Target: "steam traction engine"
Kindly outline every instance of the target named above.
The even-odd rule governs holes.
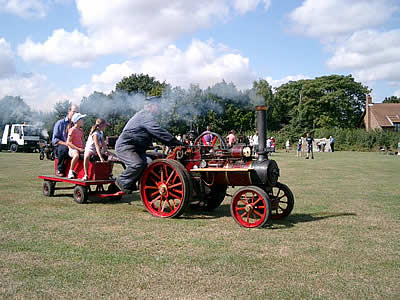
[[[231,215],[239,225],[249,228],[255,228],[264,226],[269,218],[274,219],[280,219],[289,215],[294,207],[294,197],[290,189],[284,184],[278,182],[279,170],[277,163],[273,160],[269,160],[265,151],[266,121],[266,106],[257,106],[257,126],[259,134],[259,141],[258,158],[252,157],[252,149],[247,146],[235,146],[229,149],[225,145],[224,139],[217,133],[212,133],[212,142],[208,144],[204,138],[205,133],[196,138],[193,145],[176,147],[166,158],[153,161],[145,170],[140,182],[140,192],[142,201],[149,212],[153,215],[159,217],[178,217],[183,213],[189,204],[195,204],[210,211],[218,207],[224,200],[228,186],[241,186],[232,197],[231,208]]]

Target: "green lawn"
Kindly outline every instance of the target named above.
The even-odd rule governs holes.
[[[295,157],[294,153],[276,153],[272,158],[276,160],[281,170],[281,181],[290,187],[296,199],[294,211],[286,220],[268,222],[268,227],[261,229],[246,229],[238,226],[230,215],[229,208],[231,199],[228,195],[220,208],[211,213],[201,214],[190,211],[177,219],[163,219],[152,217],[144,208],[138,194],[124,196],[120,202],[104,201],[80,205],[73,201],[72,190],[56,191],[55,197],[43,197],[42,182],[36,176],[53,173],[53,161],[39,161],[38,154],[10,153],[2,151],[0,157],[0,298],[161,298],[204,299],[208,298],[271,299],[400,299],[400,157],[378,153],[341,152],[316,154],[314,161]],[[234,190],[229,188],[228,193],[232,195]]]

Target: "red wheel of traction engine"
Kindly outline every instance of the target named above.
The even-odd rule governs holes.
[[[276,186],[272,187],[271,191],[267,191],[271,201],[271,214],[270,219],[281,219],[287,217],[292,211],[294,207],[294,198],[293,194],[287,185],[277,182]]]
[[[168,159],[154,160],[146,169],[143,174],[140,183],[140,192],[142,201],[147,210],[154,216],[167,218],[170,217],[178,217],[183,213],[191,198],[192,191],[190,177],[185,168],[179,163],[173,160]]]
[[[267,193],[262,189],[258,187],[254,186],[247,186],[239,189],[233,196],[231,206],[231,214],[237,223],[242,226],[248,228],[256,228],[263,227],[266,223],[269,217],[271,212],[270,207],[270,202]]]

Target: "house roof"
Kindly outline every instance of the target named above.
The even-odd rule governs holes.
[[[400,123],[400,103],[373,103],[373,104],[369,106],[369,108],[371,112],[374,116],[381,127],[389,127],[394,126],[394,123]]]

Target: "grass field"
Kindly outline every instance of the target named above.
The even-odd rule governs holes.
[[[38,154],[10,153],[2,151],[0,158],[0,298],[141,298],[158,298],[205,299],[209,298],[272,299],[400,299],[400,157],[375,153],[340,152],[316,154],[315,160],[297,159],[293,153],[276,153],[272,158],[276,160],[281,170],[280,181],[291,187],[296,199],[294,211],[286,220],[269,222],[267,227],[262,229],[246,229],[239,227],[230,215],[229,208],[231,199],[228,195],[221,206],[212,213],[201,214],[190,211],[177,219],[163,219],[152,217],[144,208],[138,194],[126,195],[120,202],[104,201],[80,205],[73,202],[72,190],[56,191],[55,197],[43,197],[42,182],[36,176],[53,173],[53,161],[39,161]]]

